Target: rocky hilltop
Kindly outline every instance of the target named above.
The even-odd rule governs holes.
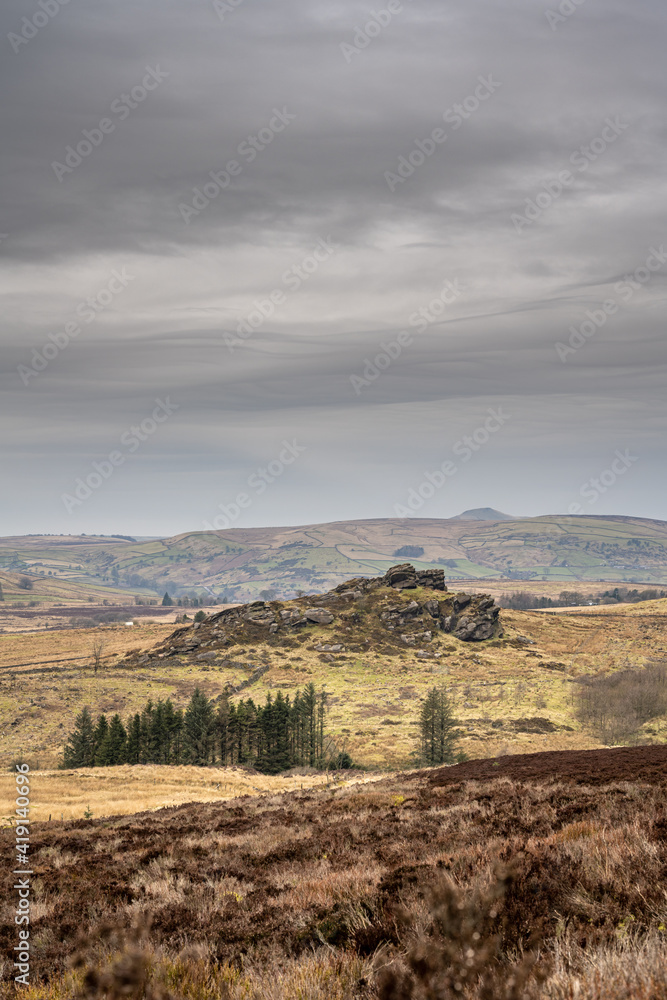
[[[230,654],[236,646],[290,648],[303,645],[330,658],[336,653],[374,651],[393,656],[410,648],[418,657],[438,656],[438,638],[449,635],[466,642],[479,642],[500,637],[502,633],[498,607],[491,596],[448,592],[442,570],[416,570],[410,563],[393,567],[382,577],[352,579],[325,594],[286,601],[260,601],[225,609],[210,615],[204,621],[179,628],[150,653],[135,657],[142,663],[167,657],[185,658],[189,661],[216,661]]]

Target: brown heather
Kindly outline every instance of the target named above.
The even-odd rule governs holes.
[[[178,806],[156,812],[96,820],[33,825],[34,910],[32,986],[20,990],[25,1000],[144,998],[150,1000],[431,1000],[458,996],[483,1000],[656,1000],[667,997],[667,746],[501,758],[493,776],[493,761],[472,761],[451,768],[407,774],[366,785]],[[8,956],[15,941],[11,900],[6,896],[2,924],[2,954]],[[6,960],[0,998],[13,997],[12,970]],[[11,830],[2,830],[6,857],[10,856]]]

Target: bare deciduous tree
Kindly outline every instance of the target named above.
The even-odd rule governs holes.
[[[98,637],[94,639],[91,648],[91,656],[92,654],[94,673],[96,674],[101,665],[103,652],[106,645],[106,640],[102,637]]]

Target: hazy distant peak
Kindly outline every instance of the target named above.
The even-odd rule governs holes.
[[[501,521],[515,520],[515,518],[492,508],[486,507],[468,510],[452,518],[452,520]]]

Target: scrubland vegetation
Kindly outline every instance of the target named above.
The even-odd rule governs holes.
[[[616,587],[596,593],[573,590],[564,590],[556,597],[540,595],[534,592],[523,590],[503,595],[499,601],[501,606],[516,610],[523,610],[585,606],[610,606],[627,603],[633,604],[663,599],[667,598],[667,591],[662,589],[648,588],[640,590],[636,588]]]
[[[581,678],[575,696],[576,711],[581,721],[592,729],[602,742],[610,745],[627,742],[633,738],[642,725],[667,714],[667,664],[661,662],[650,664],[641,669],[623,670],[590,678]]]
[[[20,992],[28,1000],[131,997],[158,1000],[435,1000],[442,998],[582,1000],[650,1000],[667,996],[667,817],[664,804],[667,749],[650,748],[506,758],[494,776],[492,760],[406,775],[363,786],[187,806],[115,819],[39,824],[33,828],[34,912],[34,971],[32,985]],[[14,929],[4,920],[1,952],[9,954]],[[3,985],[0,997],[13,997],[13,986]],[[532,762],[552,757],[546,770]]]

